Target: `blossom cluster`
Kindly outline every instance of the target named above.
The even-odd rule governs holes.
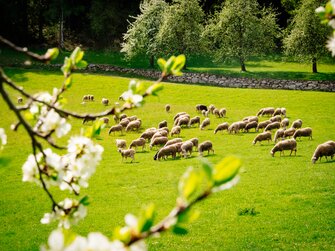
[[[7,143],[7,135],[5,134],[5,130],[2,128],[0,128],[0,150],[2,150],[4,145],[8,144]]]

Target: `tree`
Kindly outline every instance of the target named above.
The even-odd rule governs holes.
[[[317,73],[317,60],[326,52],[324,44],[326,43],[327,37],[330,31],[329,28],[321,24],[320,20],[315,11],[315,10],[319,5],[321,1],[313,0],[305,0],[302,4],[298,10],[293,20],[292,28],[284,39],[284,47],[286,55],[292,55],[296,57],[301,61],[312,62],[312,69],[313,73]]]
[[[199,4],[199,0],[175,0],[168,10],[164,13],[163,18],[162,24],[157,35],[157,46],[161,49],[162,53],[167,55],[176,54],[183,54],[188,55],[192,53],[197,53],[201,50],[202,46],[199,39],[203,30],[204,13],[202,9]]]
[[[141,13],[135,18],[134,22],[130,24],[127,31],[124,35],[124,43],[122,43],[122,47],[121,52],[125,53],[127,58],[130,59],[142,54],[149,56],[150,60],[150,66],[153,67],[154,65],[154,57],[157,55],[158,51],[156,40],[156,37],[162,22],[162,16],[164,12],[168,7],[168,5],[165,1],[161,0],[146,0],[141,3],[140,7]]]
[[[275,38],[279,36],[280,33],[278,25],[276,23],[276,15],[269,9],[260,9],[260,8],[256,0],[251,0],[247,1],[241,0],[228,0],[224,5],[221,11],[214,14],[213,18],[208,23],[203,34],[203,38],[205,39],[208,49],[209,47],[218,61],[227,58],[236,58],[240,61],[241,71],[246,71],[245,63],[249,56],[261,55],[275,48]]]

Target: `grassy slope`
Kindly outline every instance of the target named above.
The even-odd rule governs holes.
[[[158,97],[149,97],[144,107],[127,113],[142,118],[144,128],[155,126],[163,119],[167,119],[170,127],[174,113],[181,111],[189,112],[191,116],[197,115],[194,108],[196,103],[214,104],[218,107],[226,107],[228,112],[226,119],[218,119],[211,117],[212,124],[209,130],[201,131],[196,128],[182,130],[182,137],[186,139],[196,136],[202,141],[208,139],[212,140],[216,154],[207,158],[216,164],[223,156],[233,154],[241,157],[244,163],[244,170],[240,182],[236,188],[213,196],[195,207],[201,211],[201,217],[188,227],[190,233],[182,237],[167,233],[159,239],[148,240],[149,250],[247,250],[292,249],[314,250],[327,249],[334,249],[335,235],[334,189],[335,179],[334,173],[335,161],[318,163],[313,166],[310,161],[312,154],[318,144],[329,139],[335,140],[335,131],[333,116],[335,109],[335,93],[293,91],[232,89],[174,84],[168,83]],[[105,129],[99,142],[105,147],[104,158],[90,182],[90,187],[82,192],[90,196],[89,216],[74,229],[82,234],[86,234],[91,231],[101,231],[108,235],[114,227],[123,223],[123,218],[126,213],[137,213],[142,205],[152,202],[156,203],[159,220],[168,213],[175,203],[178,179],[189,165],[199,166],[195,153],[192,158],[155,162],[152,158],[155,152],[136,153],[136,163],[122,163],[114,142],[116,138],[124,138],[128,142],[138,137],[138,133],[130,133],[125,136],[109,136]],[[21,183],[21,167],[31,150],[28,138],[20,127],[18,134],[8,130],[14,118],[0,99],[1,127],[5,127],[8,134],[8,143],[0,157],[0,173],[2,180],[2,192],[0,196],[0,219],[2,223],[0,250],[36,250],[44,242],[54,225],[46,226],[40,224],[39,219],[51,208],[44,193],[33,184]],[[222,134],[214,135],[213,130],[217,124],[225,121],[232,122],[256,113],[258,109],[265,106],[286,107],[290,121],[301,118],[304,126],[312,126],[314,133],[313,140],[302,139],[298,144],[298,152],[296,157],[285,156],[272,158],[269,152],[274,144],[250,145],[256,133],[233,135]],[[92,112],[104,110],[99,101],[103,97],[107,97],[114,101],[127,87],[129,79],[124,78],[83,74],[76,74],[74,86],[67,95],[68,101],[67,108],[80,112]],[[49,90],[60,83],[63,78],[58,74],[45,72],[41,73],[33,72],[25,73],[19,70],[10,70],[9,74],[21,85],[30,91]],[[80,105],[83,94],[94,94],[98,102]],[[257,216],[238,216],[239,209],[254,208],[258,212]],[[81,125],[81,121],[73,121],[72,133],[78,133]],[[172,114],[163,113],[165,103],[170,103],[172,107]]]

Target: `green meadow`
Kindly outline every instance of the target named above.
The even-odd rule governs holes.
[[[142,132],[147,128],[157,126],[160,121],[167,120],[171,129],[175,113],[183,111],[188,112],[192,117],[198,115],[194,106],[201,103],[227,109],[227,117],[221,119],[210,115],[211,125],[205,130],[201,131],[196,127],[182,129],[181,137],[185,140],[197,136],[200,142],[207,140],[212,140],[215,154],[205,155],[210,162],[217,163],[225,156],[234,155],[239,157],[243,162],[239,183],[233,189],[215,194],[195,206],[201,213],[199,219],[187,226],[188,233],[182,236],[168,232],[147,241],[149,250],[333,250],[335,241],[335,159],[322,160],[313,165],[310,160],[317,145],[328,140],[335,140],[335,93],[304,91],[241,89],[212,87],[182,84],[164,83],[164,88],[157,97],[148,97],[144,106],[127,112],[128,116],[135,115],[142,120]],[[91,232],[99,231],[110,237],[115,226],[124,225],[124,216],[128,213],[137,214],[142,206],[152,202],[156,205],[157,213],[156,222],[160,221],[174,207],[178,193],[177,188],[179,178],[189,166],[199,167],[198,152],[187,159],[182,158],[154,161],[155,150],[150,151],[148,145],[145,151],[137,150],[134,164],[129,161],[122,162],[115,144],[115,139],[125,139],[129,145],[132,140],[138,138],[140,133],[133,132],[124,134],[108,135],[107,127],[96,141],[104,147],[103,159],[90,181],[90,187],[81,191],[81,195],[87,194],[89,198],[88,216],[73,229],[84,236]],[[39,222],[44,213],[51,211],[51,204],[46,195],[38,185],[30,183],[23,183],[21,167],[31,152],[31,142],[21,126],[17,132],[10,131],[9,126],[16,121],[14,115],[0,98],[0,127],[5,128],[8,138],[8,143],[0,154],[1,193],[0,198],[0,220],[2,224],[0,231],[0,250],[37,250],[41,244],[46,242],[49,234],[57,225],[43,225]],[[270,151],[274,143],[251,144],[257,133],[253,132],[230,135],[225,132],[214,135],[213,131],[218,124],[224,122],[230,123],[240,120],[244,117],[256,114],[261,107],[286,107],[290,122],[300,118],[303,122],[303,127],[311,127],[313,131],[313,140],[303,138],[297,142],[297,156],[289,156],[289,151],[280,157],[278,152],[271,158]],[[104,107],[100,102],[103,97],[108,98],[112,103],[117,102],[120,94],[128,88],[129,78],[111,76],[74,73],[74,84],[65,95],[67,101],[65,108],[79,113],[98,112],[111,107]],[[59,87],[63,81],[61,73],[34,70],[27,71],[10,68],[6,72],[17,84],[32,93],[44,90],[52,92],[53,87]],[[82,121],[71,119],[72,125],[71,134],[79,134],[82,127]],[[96,101],[82,104],[82,97],[87,94],[93,94]],[[53,191],[58,201],[70,195]],[[7,89],[14,101],[20,94]],[[166,103],[171,105],[171,113],[166,113],[164,109]],[[146,86],[151,85],[149,81],[142,80]],[[66,138],[58,143],[66,145]],[[261,121],[269,118],[261,117]],[[110,124],[114,124],[112,117]]]

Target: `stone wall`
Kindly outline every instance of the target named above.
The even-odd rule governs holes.
[[[302,90],[309,90],[320,91],[335,92],[335,81],[318,81],[290,80],[268,79],[237,78],[220,75],[209,74],[203,73],[184,73],[183,76],[177,77],[174,76],[168,77],[168,81],[175,82],[183,83],[200,84],[216,86],[222,87],[239,88],[273,89]],[[108,65],[98,65],[90,64],[87,69],[88,71],[93,72],[117,72],[129,74],[134,74],[154,79],[158,79],[160,76],[160,71],[138,69],[124,68]]]

